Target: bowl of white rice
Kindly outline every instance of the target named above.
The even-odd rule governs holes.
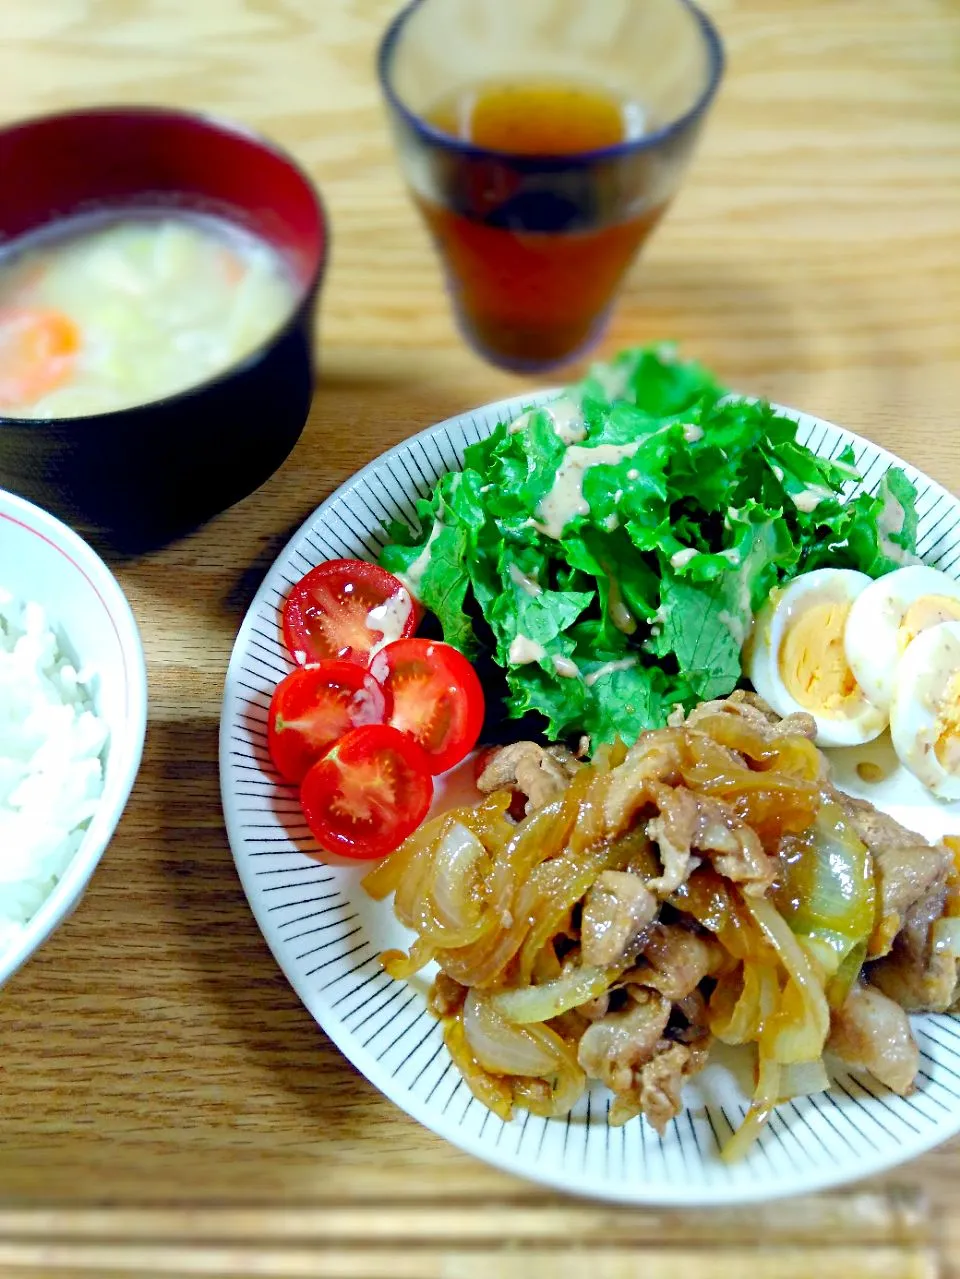
[[[77,904],[122,815],[140,765],[146,728],[147,691],[143,648],[133,615],[119,584],[102,560],[83,539],[47,512],[0,489],[0,984],[7,980]]]

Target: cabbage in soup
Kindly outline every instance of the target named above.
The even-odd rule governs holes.
[[[282,325],[293,309],[298,291],[283,261],[273,247],[225,222],[205,216],[132,215],[109,222],[68,224],[62,234],[13,247],[0,261],[0,415],[22,418],[59,418],[111,411],[156,400],[200,383],[242,360]]]

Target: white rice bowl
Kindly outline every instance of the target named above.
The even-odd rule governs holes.
[[[17,941],[74,856],[103,793],[107,724],[95,712],[92,690],[96,672],[76,669],[61,639],[49,625],[44,610],[38,603],[17,601],[0,583],[0,954]]]

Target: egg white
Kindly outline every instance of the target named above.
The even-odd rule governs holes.
[[[948,768],[938,757],[936,748],[949,724],[956,730],[955,736],[960,739],[960,622],[946,622],[924,631],[909,643],[900,661],[890,712],[891,737],[895,751],[902,764],[941,799],[960,799],[960,761]]]
[[[850,606],[872,582],[867,575],[852,570],[820,569],[797,577],[782,590],[771,592],[771,597],[757,615],[745,656],[745,671],[757,692],[782,716],[803,711],[813,716],[817,727],[817,743],[821,746],[852,746],[870,741],[879,735],[887,725],[887,714],[867,699],[860,690],[845,703],[841,714],[825,706],[804,705],[791,693],[781,674],[780,668],[783,645],[805,612],[816,604],[833,602]],[[835,645],[844,646],[844,634],[832,637]]]
[[[912,565],[897,570],[874,581],[860,593],[851,606],[845,633],[846,658],[857,681],[870,701],[882,709],[889,710],[893,698],[898,666],[912,635],[906,630],[904,623],[912,606],[927,598],[940,597],[956,602],[958,619],[960,616],[960,583],[939,570],[923,565]]]

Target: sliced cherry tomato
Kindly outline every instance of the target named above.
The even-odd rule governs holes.
[[[456,765],[474,748],[483,724],[485,708],[482,686],[471,664],[458,650],[443,642],[407,637],[387,645],[373,659],[370,670],[387,691],[393,705],[388,723],[412,736],[427,756],[432,773],[439,774]]]
[[[376,565],[351,558],[326,561],[309,572],[292,588],[283,609],[282,626],[285,643],[294,661],[299,665],[335,658],[367,665],[372,651],[379,645],[414,633],[418,618],[414,601],[399,579]]]
[[[363,860],[383,857],[396,849],[426,818],[433,797],[433,784],[425,757],[413,738],[387,725],[373,725],[350,730],[307,773],[301,785],[301,803],[308,825],[321,847],[330,853]]]
[[[271,701],[268,720],[268,749],[276,769],[287,781],[300,782],[310,767],[341,737],[351,729],[362,725],[383,723],[389,716],[390,702],[385,691],[368,671],[352,662],[328,661],[294,670],[279,683]]]

